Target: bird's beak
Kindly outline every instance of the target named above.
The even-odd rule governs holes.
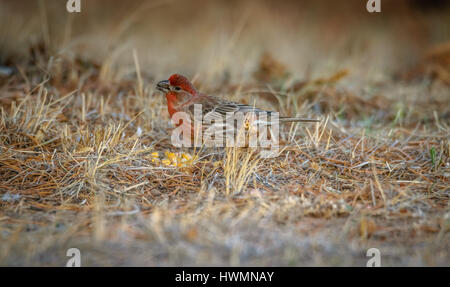
[[[164,80],[157,83],[157,90],[161,91],[162,92],[168,92],[170,89],[170,84],[168,80]]]

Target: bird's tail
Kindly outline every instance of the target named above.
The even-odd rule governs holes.
[[[320,120],[318,119],[300,118],[294,117],[281,117],[279,118],[280,122],[320,122]]]

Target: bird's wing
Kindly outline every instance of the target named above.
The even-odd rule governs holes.
[[[245,115],[252,113],[256,114],[265,113],[268,117],[272,116],[273,111],[269,111],[258,108],[254,106],[224,100],[224,99],[219,98],[205,95],[201,95],[203,96],[193,98],[189,103],[188,108],[190,113],[194,116],[194,104],[201,104],[202,112],[202,116],[204,116],[204,119],[215,121],[225,121],[236,113],[240,112]],[[318,122],[318,120],[312,119],[279,116],[279,120],[283,122]]]
[[[209,102],[214,102],[212,111],[219,114],[220,114],[224,116],[227,116],[234,113],[241,112],[244,114],[251,113],[251,112],[255,113],[259,113],[264,112],[271,113],[271,111],[267,111],[257,108],[254,106],[239,103],[223,100],[224,99],[210,97],[211,101]],[[226,114],[229,113],[228,115]]]

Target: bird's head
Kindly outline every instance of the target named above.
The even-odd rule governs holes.
[[[179,74],[174,74],[170,76],[168,80],[164,80],[157,83],[157,90],[158,90],[165,94],[171,92],[175,94],[189,94],[193,97],[197,92],[196,90],[190,81],[185,77]]]

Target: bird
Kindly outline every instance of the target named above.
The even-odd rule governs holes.
[[[194,122],[191,120],[194,119],[196,106],[200,109],[202,117],[202,131],[211,130],[211,126],[222,128],[230,117],[238,115],[244,115],[243,127],[239,126],[233,121],[233,127],[236,131],[241,129],[248,130],[255,126],[256,122],[260,125],[273,125],[274,121],[267,119],[273,116],[275,112],[261,109],[254,106],[230,101],[225,99],[209,95],[199,92],[189,80],[184,76],[180,74],[173,74],[166,80],[159,81],[156,86],[157,90],[164,94],[167,100],[167,107],[169,115],[173,119],[176,114],[181,112],[188,117],[174,123],[177,126],[183,125],[191,129],[192,137],[194,133]],[[276,122],[320,122],[320,120],[316,119],[283,116],[279,116]],[[258,119],[263,118],[261,115],[265,115],[263,120]],[[225,132],[231,127],[227,126]]]

